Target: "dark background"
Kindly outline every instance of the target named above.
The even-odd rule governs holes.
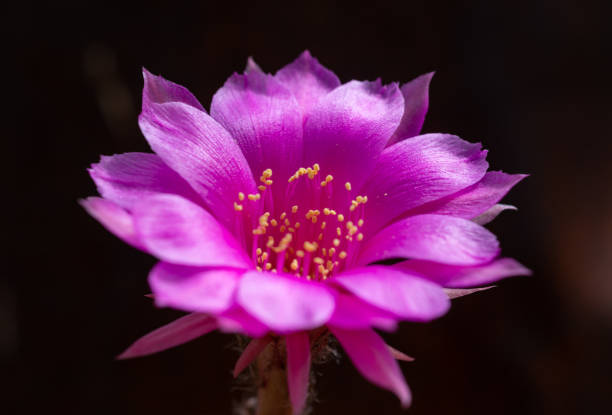
[[[339,5],[317,0],[294,5],[266,5],[262,3],[208,2],[186,5],[180,2],[109,5],[104,2],[82,2],[81,6],[21,2],[2,12],[3,66],[17,70],[3,81],[6,122],[4,132],[7,196],[10,259],[17,265],[0,284],[0,354],[9,384],[1,389],[3,413],[109,414],[228,414],[240,394],[229,373],[238,354],[231,349],[232,336],[215,333],[159,355],[121,363],[112,359],[135,339],[180,314],[155,308],[143,295],[147,293],[146,274],[155,261],[111,236],[79,207],[76,199],[96,193],[85,169],[102,154],[149,150],[137,127],[142,82],[141,66],[190,88],[207,108],[213,94],[233,71],[242,71],[247,57],[252,55],[264,70],[274,72],[307,48],[343,80],[382,78],[385,82],[406,80],[436,69],[424,132],[451,132],[488,147],[492,169],[532,174],[504,200],[520,207],[518,212],[506,212],[490,226],[502,242],[505,254],[516,258],[534,270],[534,277],[502,281],[498,288],[456,301],[450,314],[431,324],[403,324],[397,333],[386,336],[393,345],[418,359],[402,366],[415,398],[409,414],[609,414],[612,407],[612,156],[610,80],[611,8],[602,3],[564,0],[518,1],[405,1],[392,4],[380,1]],[[403,413],[395,397],[363,380],[347,359],[318,368],[316,414]]]

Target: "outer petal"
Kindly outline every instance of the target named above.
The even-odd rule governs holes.
[[[243,152],[254,174],[258,177],[265,169],[272,168],[274,181],[286,183],[289,176],[293,174],[302,158],[302,116],[297,103],[292,93],[271,75],[267,75],[260,71],[252,70],[243,75],[235,74],[228,79],[223,87],[214,95],[211,106],[211,115],[231,133]]]
[[[124,208],[130,210],[136,202],[149,195],[156,193],[167,193],[180,195],[197,203],[201,203],[201,199],[184,179],[166,165],[158,155],[147,153],[126,153],[112,156],[102,156],[99,163],[93,164],[89,172],[97,187],[99,192],[104,198],[112,201]]]
[[[133,246],[140,249],[144,249],[135,231],[133,219],[130,213],[111,201],[97,197],[90,197],[79,202],[86,209],[88,213],[101,223],[106,229],[124,241]]]
[[[201,111],[206,111],[193,94],[184,87],[167,80],[159,76],[155,76],[143,68],[143,76],[145,80],[145,89],[143,93],[143,101],[147,101],[147,103],[156,103],[177,102],[186,104],[195,108]]]
[[[304,125],[305,165],[320,164],[323,175],[332,174],[335,182],[342,186],[347,182],[351,182],[354,188],[358,189],[374,166],[379,155],[391,135],[399,124],[403,111],[403,99],[396,83],[384,87],[379,80],[374,82],[364,82],[352,81],[335,89],[322,98],[312,109]]]
[[[241,306],[252,315],[271,328],[279,332],[288,332],[315,328],[326,323],[334,309],[334,298],[330,291],[325,285],[299,279],[292,276],[286,276],[269,273],[252,271],[246,274],[241,281],[238,291],[237,298]]]
[[[248,312],[238,305],[225,312],[217,316],[217,322],[219,326],[219,330],[228,333],[242,333],[255,338],[261,337],[267,334],[270,330],[267,326],[263,324],[248,313]]]
[[[397,317],[391,313],[374,306],[356,297],[351,293],[338,293],[335,298],[336,306],[333,314],[328,321],[328,326],[334,326],[346,329],[362,329],[374,327],[389,331],[394,331],[397,327]]]
[[[404,139],[418,135],[422,128],[428,108],[429,102],[429,85],[435,72],[431,72],[418,77],[401,87],[401,91],[403,95],[405,104],[404,111],[400,125],[394,133],[387,145],[391,145]]]
[[[392,347],[388,345],[387,346],[388,348],[393,357],[397,360],[405,361],[410,362],[414,361],[415,359]]]
[[[439,317],[447,312],[450,306],[450,302],[441,287],[425,279],[403,273],[390,267],[380,266],[370,266],[344,272],[334,277],[333,282],[341,286],[359,298],[379,308],[404,319],[415,321],[429,321]]]
[[[141,338],[134,343],[117,358],[124,359],[143,356],[159,352],[182,344],[213,331],[216,327],[215,319],[211,317],[203,314],[193,313],[180,318],[168,324],[157,329]]]
[[[506,210],[517,210],[516,206],[504,204],[496,204],[481,214],[471,220],[476,223],[482,225],[489,223],[493,220],[502,212]]]
[[[202,198],[209,210],[230,230],[235,224],[233,205],[239,191],[252,194],[256,191],[255,182],[247,163],[239,148],[228,132],[203,111],[182,102],[170,101],[152,101],[147,98],[153,89],[158,90],[163,88],[163,84],[157,83],[158,79],[152,78],[145,73],[145,85],[143,93],[143,108],[139,120],[140,128],[152,148],[168,166],[181,175]]]
[[[217,314],[230,308],[234,302],[234,296],[240,276],[245,271],[232,269],[213,269],[189,267],[160,262],[156,265],[149,275],[149,284],[153,292],[156,305],[160,307],[170,307],[187,311]]]
[[[490,171],[479,182],[455,194],[431,202],[418,207],[408,212],[409,215],[416,215],[424,213],[431,213],[456,216],[471,219],[476,217],[489,209],[502,199],[511,188],[526,177],[528,175],[518,174],[512,175],[496,171]]]
[[[308,114],[310,109],[317,103],[319,99],[341,84],[339,79],[333,72],[321,65],[317,59],[311,56],[310,52],[306,50],[294,61],[281,69],[276,73],[275,78],[285,85],[293,94],[296,98],[301,108],[304,115]]]
[[[367,379],[371,382],[396,394],[404,407],[409,407],[411,400],[411,394],[406,384],[398,364],[392,355],[384,341],[372,330],[345,330],[330,326],[330,330],[338,340],[359,372]]]
[[[460,289],[446,288],[444,289],[446,293],[450,299],[453,299],[469,295],[478,292],[494,288],[494,286],[487,286],[489,287],[484,287],[465,289]]]
[[[305,405],[307,396],[311,361],[310,354],[310,345],[308,333],[303,332],[298,332],[285,336],[287,352],[287,372],[289,393],[293,414],[298,415],[302,413]]]
[[[457,192],[479,181],[487,172],[486,151],[481,150],[481,143],[470,143],[450,134],[428,134],[402,141],[384,150],[362,192],[369,199],[366,205],[366,233],[374,232],[403,213],[420,205]]]
[[[254,361],[270,342],[271,342],[272,338],[268,336],[264,336],[266,337],[252,339],[242,353],[236,363],[233,372],[233,377],[235,378]]]
[[[413,275],[421,275],[426,278],[446,287],[453,288],[464,288],[490,284],[503,278],[521,275],[531,275],[531,271],[516,261],[510,258],[501,258],[486,264],[471,266],[461,266],[447,265],[434,262],[415,260],[410,260],[392,266],[397,269],[408,272]]]
[[[386,259],[401,258],[419,259],[455,265],[475,265],[489,262],[499,254],[499,244],[494,234],[483,227],[469,220],[441,215],[419,215],[406,218],[394,223],[383,229],[366,243],[358,258],[359,264],[365,264]]]
[[[134,220],[136,232],[144,245],[150,253],[165,261],[177,264],[196,266],[224,266],[240,268],[251,268],[251,263],[240,245],[229,232],[212,217],[209,213],[199,206],[178,196],[160,194],[143,200],[134,207]]]

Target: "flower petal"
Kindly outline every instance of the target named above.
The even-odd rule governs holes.
[[[509,258],[501,258],[485,264],[473,266],[459,266],[442,264],[434,262],[415,260],[404,261],[393,266],[396,269],[408,272],[413,275],[420,275],[445,287],[454,288],[465,288],[488,284],[492,283],[506,277],[524,275],[524,276],[531,275],[531,271],[513,259]]]
[[[319,99],[341,84],[339,79],[333,72],[321,65],[317,59],[311,56],[310,52],[306,50],[294,61],[282,68],[275,74],[275,78],[285,85],[294,95],[301,108],[304,115],[308,114],[310,109],[317,103]]]
[[[517,210],[516,206],[504,204],[495,204],[490,208],[476,217],[471,220],[476,223],[482,225],[489,223],[495,219],[500,213],[506,210]]]
[[[143,92],[143,101],[147,101],[149,103],[156,103],[177,102],[186,104],[201,111],[206,111],[194,95],[184,87],[167,80],[160,76],[153,75],[144,68],[143,69],[143,76],[145,80],[145,89]]]
[[[470,219],[474,218],[488,210],[502,199],[512,187],[525,178],[528,175],[518,174],[512,175],[497,171],[491,171],[486,173],[482,179],[477,183],[455,194],[444,197],[418,207],[408,212],[409,215],[416,215],[424,213],[430,213],[456,216]]]
[[[264,336],[266,337],[252,339],[242,353],[236,363],[233,372],[233,377],[235,378],[254,361],[270,342],[273,339],[269,336]]]
[[[144,249],[135,231],[132,215],[120,206],[108,200],[97,197],[90,197],[80,201],[80,204],[85,208],[88,213],[97,220],[109,231],[127,243],[137,248]]]
[[[429,86],[434,72],[421,75],[401,87],[401,91],[405,102],[403,115],[399,126],[387,144],[389,146],[395,143],[410,137],[417,136],[421,131],[429,105]]]
[[[203,314],[193,313],[180,318],[168,324],[157,329],[141,338],[134,343],[117,358],[124,359],[143,356],[159,352],[179,345],[195,339],[212,331],[217,327],[214,318]]]
[[[483,227],[471,221],[465,219],[441,215],[432,215],[428,214],[408,217],[392,224],[383,229],[367,242],[358,257],[358,263],[365,264],[386,259],[401,258],[419,259],[455,265],[474,265],[489,262],[499,254],[499,244],[495,235]]]
[[[167,193],[180,195],[197,203],[201,203],[201,199],[184,179],[166,165],[158,155],[147,153],[126,153],[110,156],[102,156],[99,163],[93,164],[89,172],[97,187],[99,192],[104,198],[112,201],[124,208],[130,210],[136,202],[149,195],[156,193]]]
[[[294,96],[289,90],[272,76],[259,71],[252,70],[242,75],[234,74],[226,82],[214,95],[211,106],[211,115],[231,133],[243,152],[254,174],[258,177],[265,170],[269,168],[273,170],[273,179],[278,183],[285,183],[299,166],[302,156],[302,115]]]
[[[176,264],[196,266],[224,266],[240,268],[251,268],[251,263],[240,245],[229,232],[221,225],[205,209],[177,195],[159,194],[144,199],[135,206],[133,215],[136,231],[142,242],[149,252],[162,260]]]
[[[289,393],[292,410],[293,415],[298,415],[302,413],[305,405],[307,396],[311,362],[310,353],[310,344],[308,334],[304,332],[298,332],[285,336],[287,352],[287,373]]]
[[[379,328],[388,331],[394,331],[397,327],[397,317],[390,313],[361,300],[352,294],[338,293],[335,298],[336,306],[334,311],[327,324],[346,329],[363,329],[373,327]]]
[[[149,284],[153,292],[156,305],[160,307],[170,307],[187,311],[217,314],[228,309],[234,304],[234,296],[240,276],[245,271],[232,269],[198,268],[160,262],[153,269],[149,275]]]
[[[440,317],[448,311],[450,304],[447,297],[441,287],[423,278],[413,276],[394,269],[390,267],[380,266],[369,266],[343,272],[332,279],[333,283],[338,284],[362,300],[404,319],[415,321],[428,321]]]
[[[220,331],[228,333],[242,333],[248,336],[255,338],[261,337],[265,335],[270,331],[269,328],[256,319],[240,306],[236,304],[236,306],[217,316],[217,321]]]
[[[494,288],[494,286],[487,286],[489,287],[484,287],[465,289],[459,289],[445,288],[444,290],[447,295],[450,299],[453,299],[469,295],[478,292]]]
[[[354,188],[358,189],[374,166],[378,157],[392,133],[398,127],[403,111],[403,98],[396,83],[383,86],[379,80],[374,82],[364,82],[352,81],[335,89],[320,99],[312,109],[304,125],[304,138],[305,164],[309,166],[319,162],[323,174],[332,174],[335,182],[343,186],[345,182],[350,182]]]
[[[335,327],[330,327],[330,330],[338,340],[359,372],[367,379],[371,382],[396,394],[404,407],[409,407],[411,400],[411,394],[405,381],[399,366],[397,362],[392,355],[387,346],[380,336],[370,329],[364,330],[346,330]]]
[[[487,171],[486,151],[482,151],[480,143],[470,143],[450,134],[426,134],[402,141],[384,150],[367,182],[364,186],[362,193],[368,196],[368,202],[365,207],[366,227],[366,234],[370,234],[407,211],[423,204],[457,192],[479,181]]]
[[[392,347],[388,345],[387,346],[392,356],[397,360],[405,361],[410,362],[414,361],[415,359]]]
[[[272,329],[280,332],[284,332],[311,329],[325,324],[333,312],[334,306],[334,299],[329,289],[324,285],[311,281],[301,280],[294,277],[262,272],[251,271],[244,276],[240,283],[237,296],[238,301],[245,310]]]
[[[237,192],[252,193],[256,191],[255,182],[247,163],[238,146],[227,131],[203,111],[182,102],[170,101],[154,101],[147,99],[153,89],[158,89],[162,87],[145,73],[145,82],[143,94],[143,108],[139,120],[140,128],[151,147],[167,165],[183,177],[201,197],[209,211],[229,229],[236,225],[233,203],[237,200]],[[156,94],[163,98],[167,95]]]

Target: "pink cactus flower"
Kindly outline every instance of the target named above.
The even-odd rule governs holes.
[[[148,355],[186,342],[215,330],[241,333],[253,338],[236,364],[236,374],[249,365],[270,342],[282,342],[285,348],[288,390],[293,413],[301,413],[306,401],[311,360],[311,345],[322,332],[333,334],[361,374],[371,382],[395,393],[405,407],[412,399],[396,359],[410,359],[387,345],[373,329],[394,330],[401,320],[426,322],[446,314],[452,297],[509,276],[528,275],[530,271],[511,258],[501,258],[497,238],[482,226],[508,207],[497,203],[524,175],[487,171],[486,150],[451,134],[419,134],[428,108],[428,87],[433,74],[425,74],[404,85],[354,81],[343,83],[306,51],[299,58],[272,75],[264,73],[251,59],[243,75],[233,74],[213,98],[209,113],[187,89],[144,70],[144,91],[139,125],[154,154],[130,153],[104,157],[89,170],[101,196],[81,201],[87,211],[120,239],[160,259],[148,276],[156,306],[182,310],[191,313],[139,339],[119,357],[126,358]]]

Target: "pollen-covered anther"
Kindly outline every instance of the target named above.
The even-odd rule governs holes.
[[[261,194],[257,193],[258,194],[250,194],[247,196],[250,201],[257,201],[261,199]]]
[[[318,247],[318,243],[314,242],[305,241],[303,245],[305,251],[309,252],[311,253],[316,251]]]
[[[239,192],[238,195],[238,197],[240,201],[244,201],[245,197],[245,194],[243,192]]]
[[[236,203],[238,202],[234,202],[234,210],[237,211],[242,211],[243,209],[243,205],[241,204]]]
[[[346,182],[345,184],[345,188],[347,191],[351,191],[351,189],[352,187],[350,182]]]

